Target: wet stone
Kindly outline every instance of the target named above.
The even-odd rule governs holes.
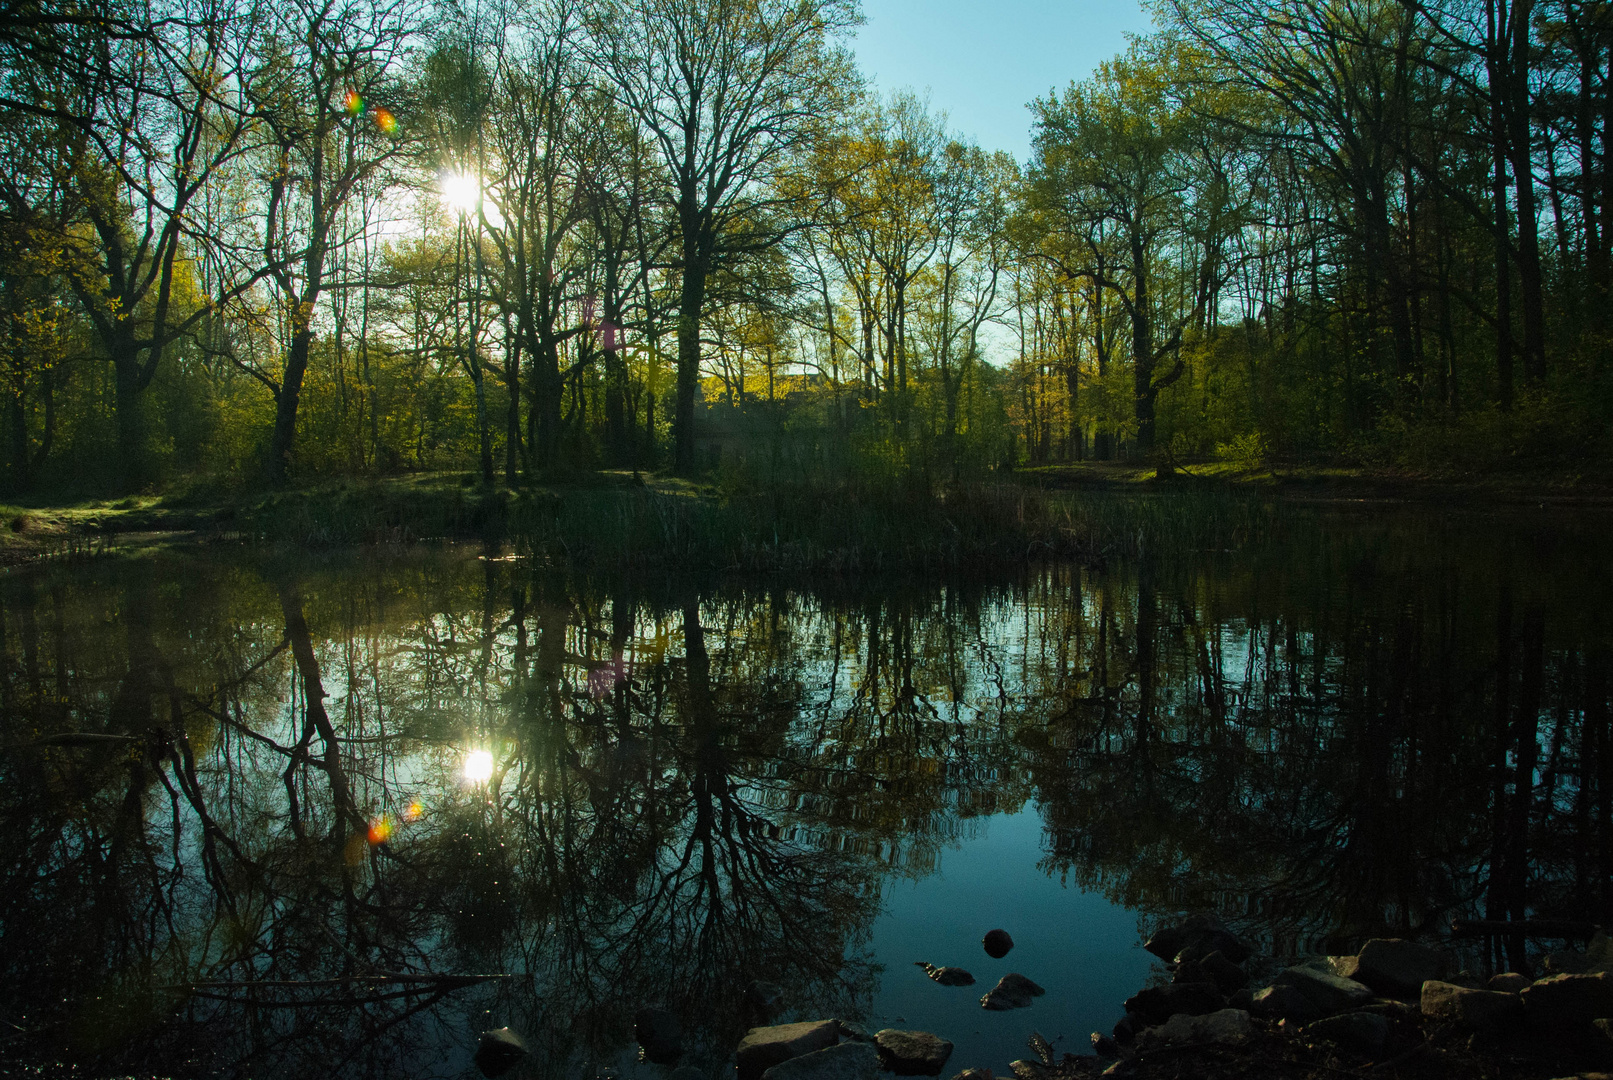
[[[1499,1023],[1516,1020],[1521,1017],[1523,1009],[1519,996],[1515,994],[1476,989],[1436,980],[1429,980],[1422,985],[1420,1005],[1423,1015],[1430,1018],[1456,1022],[1474,1030],[1485,1030]]]
[[[675,1014],[663,1009],[645,1008],[637,1011],[634,1017],[634,1035],[641,1048],[644,1060],[657,1064],[671,1064],[683,1053],[681,1024]]]
[[[1139,1051],[1156,1050],[1167,1046],[1194,1043],[1230,1044],[1240,1042],[1252,1035],[1254,1030],[1249,1014],[1240,1010],[1223,1009],[1195,1017],[1178,1013],[1162,1025],[1150,1028],[1138,1034],[1136,1044]]]
[[[1389,1031],[1389,1023],[1385,1017],[1376,1013],[1357,1011],[1329,1017],[1315,1022],[1302,1029],[1302,1034],[1308,1038],[1328,1041],[1368,1055],[1375,1055],[1381,1051],[1387,1042]]]
[[[481,1032],[473,1060],[483,1075],[489,1078],[503,1076],[529,1055],[529,1049],[521,1036],[508,1027]]]
[[[874,1039],[874,1034],[861,1024],[844,1020],[837,1020],[840,1038],[855,1041],[872,1043]]]
[[[884,1029],[875,1034],[875,1042],[882,1067],[898,1075],[911,1076],[915,1075],[934,1076],[939,1074],[953,1051],[953,1043],[928,1032]]]
[[[880,1062],[878,1052],[871,1043],[849,1042],[793,1057],[769,1068],[762,1075],[762,1080],[872,1080],[879,1075]]]
[[[1005,957],[1014,946],[1013,938],[1003,929],[993,929],[986,934],[982,940],[983,947],[988,956],[997,959]]]
[[[1045,989],[1024,976],[1016,973],[1011,973],[1002,977],[996,985],[981,999],[983,1008],[994,1011],[1000,1011],[1028,1007],[1034,997],[1045,995]]]
[[[752,1080],[774,1066],[794,1058],[835,1046],[839,1038],[839,1025],[834,1019],[755,1028],[751,1029],[741,1041],[737,1050],[738,1073],[741,1080]]]
[[[936,982],[944,986],[959,986],[972,985],[977,981],[973,975],[961,967],[949,966],[938,967],[927,962],[914,962],[924,970],[927,976]]]

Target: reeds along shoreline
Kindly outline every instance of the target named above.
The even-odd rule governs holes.
[[[624,569],[725,569],[751,571],[904,572],[999,567],[1053,558],[1085,561],[1157,551],[1239,547],[1270,535],[1285,513],[1267,500],[1240,494],[1170,491],[1141,494],[1046,492],[1011,483],[963,486],[942,492],[860,488],[852,485],[798,486],[720,494],[668,493],[639,488],[510,489],[504,488],[391,489],[384,486],[354,486],[284,493],[225,513],[218,527],[262,541],[314,546],[474,539],[504,545],[541,560]]]

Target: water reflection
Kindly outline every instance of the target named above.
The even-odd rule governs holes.
[[[1144,914],[1211,906],[1278,953],[1436,927],[1451,915],[1606,918],[1613,899],[1613,757],[1608,720],[1608,585],[1572,527],[1545,532],[1419,519],[1381,524],[1320,519],[1278,550],[1083,570],[1056,566],[1011,582],[818,589],[579,579],[453,552],[297,564],[207,550],[15,574],[0,587],[0,953],[7,1055],[68,1051],[111,1067],[230,1073],[419,1075],[464,1067],[478,1027],[508,1023],[524,1031],[548,1074],[579,1076],[620,1059],[637,1007],[659,1004],[681,1015],[693,1062],[716,1063],[761,1014],[754,979],[783,985],[789,1013],[852,1016],[868,1013],[885,966],[948,956],[875,956],[869,931],[893,882],[925,877],[981,816],[1029,808],[1044,824],[1040,869]],[[1492,942],[1495,964],[1528,964],[1523,940]]]

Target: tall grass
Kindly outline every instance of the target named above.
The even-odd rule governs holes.
[[[1242,547],[1280,530],[1283,510],[1255,496],[1190,490],[1129,493],[1045,492],[999,481],[938,492],[848,485],[800,485],[722,494],[671,492],[625,487],[522,490],[442,486],[355,485],[288,492],[238,507],[221,528],[265,541],[312,545],[402,543],[443,538],[513,544],[521,552],[548,561],[626,569],[681,568],[851,573],[951,569],[1020,563],[1048,558],[1090,560],[1155,551]]]

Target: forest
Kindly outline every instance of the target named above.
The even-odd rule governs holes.
[[[1593,0],[1153,0],[1154,30],[1097,70],[1029,104],[1031,160],[981,149],[915,93],[875,94],[849,47],[863,16],[854,0],[0,0],[0,460],[5,491],[146,492],[190,478],[273,487],[325,478],[453,470],[513,485],[626,469],[777,483],[839,477],[939,485],[992,472],[1081,461],[1299,463],[1478,473],[1523,467],[1577,475],[1609,461],[1613,382],[1609,321],[1613,8]]]

